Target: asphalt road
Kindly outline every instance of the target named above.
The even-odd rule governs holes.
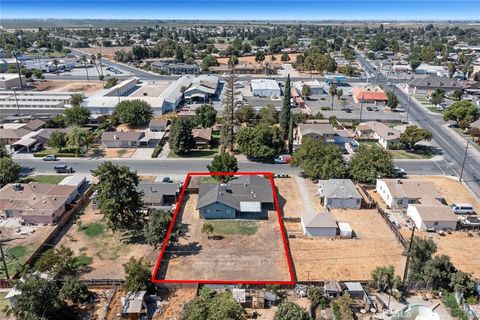
[[[460,175],[465,153],[466,141],[459,137],[449,128],[445,124],[441,117],[428,113],[426,109],[414,101],[410,99],[408,95],[399,89],[394,91],[399,100],[400,105],[407,110],[408,119],[425,129],[430,130],[433,134],[435,143],[442,149],[444,158],[449,166],[448,171],[459,177]],[[480,197],[480,159],[472,149],[469,154],[467,153],[462,179],[476,195]],[[357,58],[366,70],[377,75],[377,83],[386,89],[386,77],[375,70],[369,61],[359,54],[357,54]]]
[[[147,160],[127,159],[122,160],[118,159],[112,159],[111,161],[120,165],[125,165],[143,175],[182,175],[191,172],[208,172],[207,165],[210,164],[210,160],[172,159],[151,159]],[[63,158],[58,161],[52,162],[43,161],[40,157],[33,159],[16,159],[16,162],[23,166],[23,173],[48,174],[54,173],[53,167],[57,165],[61,165],[65,164],[74,167],[75,173],[82,174],[90,174],[90,170],[94,169],[108,159],[75,159]],[[453,174],[448,169],[448,164],[443,161],[417,160],[399,160],[394,163],[400,167],[405,169],[409,175],[432,175]],[[272,172],[276,174],[297,174],[301,171],[286,164],[272,164],[247,161],[239,161],[239,171],[261,171]]]

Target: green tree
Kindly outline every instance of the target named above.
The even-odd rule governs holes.
[[[458,124],[461,120],[465,120],[469,122],[472,122],[478,119],[479,113],[477,108],[472,102],[465,100],[461,100],[463,101],[458,101],[453,103],[444,111],[443,116],[444,121],[453,120]]]
[[[287,53],[283,53],[281,56],[281,62],[286,62],[290,61],[290,58],[288,54]]]
[[[64,283],[59,293],[59,298],[64,301],[69,300],[76,304],[81,303],[87,302],[91,296],[91,292],[88,290],[88,286],[77,278],[75,277],[68,277]]]
[[[442,89],[437,89],[431,94],[430,99],[430,100],[434,106],[438,106],[439,105],[443,102],[445,93],[446,92]]]
[[[41,278],[39,275],[24,275],[24,281],[19,281],[17,284],[17,289],[22,292],[17,297],[16,302],[12,308],[12,312],[15,316],[17,320],[43,320],[66,319],[72,318],[63,314],[62,310],[65,306],[64,302],[58,298],[60,290],[57,284],[54,280]]]
[[[397,96],[392,92],[388,92],[387,95],[387,105],[391,110],[395,110],[399,103]]]
[[[113,77],[114,78],[110,78],[105,82],[104,87],[106,89],[112,88],[113,87],[117,85],[118,83],[118,79]]]
[[[411,59],[409,63],[413,73],[415,73],[417,68],[421,65],[421,62],[420,61],[416,59]]]
[[[306,310],[293,302],[287,301],[280,304],[274,316],[273,320],[311,320],[311,318]]]
[[[415,125],[410,125],[412,126],[407,126],[405,132],[400,135],[400,142],[406,146],[410,148],[414,148],[415,144],[423,140],[430,141],[433,137],[433,135],[431,131],[421,128],[420,128]]]
[[[67,276],[71,276],[75,275],[78,271],[78,266],[76,263],[77,259],[73,251],[69,248],[62,245],[58,249],[54,248],[48,250],[44,252],[40,258],[36,261],[35,266],[35,270],[42,272],[47,273],[54,278],[61,278]]]
[[[113,231],[134,229],[141,224],[143,220],[143,216],[141,212],[142,204],[141,195],[137,190],[139,179],[138,175],[134,172],[130,171],[128,166],[122,166],[116,165],[109,161],[103,163],[93,171],[93,175],[98,179],[96,200],[98,201],[100,210],[106,220],[108,225]]]
[[[333,85],[330,85],[329,90],[329,94],[330,94],[332,98],[331,104],[331,108],[333,111],[334,97],[337,93],[337,86],[335,84],[331,84]]]
[[[9,157],[2,157],[4,158],[0,158],[0,185],[3,185],[16,182],[19,178],[21,169],[21,166],[17,164],[14,160]]]
[[[240,304],[233,298],[231,292],[215,293],[206,288],[202,288],[199,295],[194,299],[186,304],[183,311],[182,318],[184,320],[195,320],[199,319],[212,320],[221,320],[225,319],[234,320],[242,320],[246,319],[244,310]]]
[[[360,144],[359,151],[352,156],[349,163],[349,172],[353,179],[353,180],[364,183],[375,183],[377,178],[394,177],[394,166],[392,154],[388,151],[376,145],[369,146]]]
[[[210,165],[207,165],[208,170],[211,172],[238,172],[238,166],[236,157],[227,152],[224,151],[214,156]],[[224,183],[234,178],[230,175],[222,175],[220,176],[212,176],[216,179]]]
[[[301,93],[303,97],[304,97],[308,100],[311,94],[311,87],[308,85],[304,84],[302,87],[302,93]]]
[[[70,104],[73,106],[80,106],[83,100],[83,95],[78,93],[74,93],[73,95],[72,93],[70,100]]]
[[[236,125],[235,116],[235,84],[238,78],[235,74],[235,71],[232,67],[228,76],[225,80],[224,98],[222,101],[224,108],[224,123],[221,130],[221,143],[224,148],[228,147],[232,152],[234,148],[235,134],[234,134]]]
[[[33,76],[37,79],[44,79],[43,73],[42,71],[38,69],[34,69],[33,72]]]
[[[462,293],[466,296],[472,295],[474,293],[476,284],[475,280],[473,279],[469,273],[466,273],[461,271],[457,271],[457,272],[452,274],[451,276],[450,287],[451,287],[453,291],[457,292]]]
[[[215,57],[211,55],[208,55],[204,57],[202,61],[202,67],[204,71],[208,71],[209,68],[213,66],[218,66],[219,64],[219,63]]]
[[[131,292],[136,292],[145,290],[150,291],[152,286],[151,281],[152,276],[149,264],[145,261],[140,260],[142,259],[137,260],[133,257],[130,257],[129,261],[123,265],[125,274],[125,280],[124,287],[126,291]]]
[[[258,50],[255,55],[255,60],[256,62],[262,64],[265,59],[265,54],[262,50]]]
[[[200,126],[203,128],[207,128],[211,127],[215,124],[216,120],[217,111],[213,108],[213,106],[207,104],[203,104],[203,105],[196,109],[195,112],[195,122]]]
[[[235,116],[236,120],[240,123],[245,123],[249,124],[255,117],[255,112],[252,106],[248,105],[243,105],[235,112]]]
[[[283,136],[283,139],[287,139],[289,130],[289,124],[291,112],[291,107],[290,103],[291,99],[291,90],[290,75],[288,75],[285,83],[284,92],[283,103],[282,108],[280,112],[279,119],[280,128],[282,132]]]
[[[47,144],[51,147],[56,148],[60,151],[67,145],[68,138],[66,133],[61,131],[55,131],[51,133],[50,138]]]
[[[214,230],[214,226],[210,223],[206,222],[202,224],[202,233],[206,233],[207,234],[207,238],[210,239],[210,235],[213,234]]]
[[[319,179],[326,180],[336,178],[343,178],[346,173],[345,162],[338,146],[309,138],[306,138],[302,140],[300,148],[293,154],[292,162],[292,166],[299,167],[304,171],[306,175],[312,179]]]
[[[354,318],[353,313],[351,307],[352,306],[354,302],[353,300],[348,293],[344,293],[344,294],[332,302],[332,308],[336,319],[343,320],[353,320]]]
[[[121,123],[125,123],[134,126],[138,126],[142,125],[146,123],[151,119],[153,115],[153,111],[151,106],[148,102],[138,99],[134,99],[132,100],[125,100],[120,102],[115,106],[114,110],[114,114],[118,119]]]
[[[462,91],[460,90],[455,90],[452,95],[452,97],[456,100],[461,100],[462,98]]]
[[[192,132],[193,125],[191,120],[186,118],[176,118],[173,122],[170,128],[170,132],[169,143],[170,147],[175,154],[182,155],[186,153],[195,146],[195,141],[193,137]]]
[[[147,243],[156,247],[163,242],[167,234],[172,218],[170,213],[164,210],[153,209],[149,212],[148,221],[145,225],[143,234]]]
[[[309,287],[307,291],[307,298],[312,302],[312,306],[315,308],[322,304],[325,304],[326,302],[325,298],[323,296],[323,290],[317,287]]]
[[[393,287],[395,279],[395,271],[393,266],[378,266],[373,270],[371,274],[372,282],[376,288],[377,287],[380,290],[388,293]]]
[[[435,243],[432,239],[427,239],[418,237],[414,237],[413,240],[410,252],[410,259],[408,279],[412,282],[417,281],[422,281],[425,279],[424,272],[425,267],[428,261],[432,259],[433,254],[435,254],[437,250],[437,247]]]
[[[423,280],[429,283],[431,282],[440,284],[440,285],[444,286],[449,283],[451,275],[457,271],[451,262],[449,257],[445,255],[440,255],[434,257],[426,262],[423,268]]]
[[[65,121],[67,125],[72,126],[72,125],[77,126],[81,126],[85,125],[89,121],[91,113],[88,109],[79,105],[73,105],[71,108],[65,109],[64,113],[65,115]]]
[[[279,113],[275,108],[274,106],[269,104],[261,109],[260,109],[259,113],[259,117],[261,122],[269,125],[273,125],[277,123],[278,123]]]
[[[239,61],[237,57],[238,56],[232,55],[229,58],[228,62],[228,66],[231,68],[232,68],[236,65],[238,65]]]
[[[8,157],[10,156],[7,150],[6,145],[4,141],[0,139],[0,158]]]
[[[74,127],[70,133],[69,137],[68,138],[68,145],[75,147],[75,153],[77,156],[81,154],[87,147],[88,149],[87,142],[87,132],[78,127]]]
[[[272,158],[279,154],[285,148],[285,143],[282,137],[282,133],[278,127],[271,127],[264,123],[261,123],[253,127],[242,128],[237,134],[237,142],[240,152],[251,158],[258,159],[267,159]]]

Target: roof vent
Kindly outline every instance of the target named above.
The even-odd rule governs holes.
[[[402,184],[403,183],[401,179],[397,179],[396,183],[397,181],[397,184]]]
[[[14,183],[12,187],[13,191],[19,191],[23,190],[23,186],[22,188],[21,184],[17,183],[15,185]]]
[[[114,134],[113,137],[114,140],[117,140],[118,138],[118,136]]]

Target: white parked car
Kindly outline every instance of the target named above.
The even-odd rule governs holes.
[[[452,211],[456,214],[473,214],[474,212],[473,206],[470,204],[455,204],[455,203],[451,205]]]

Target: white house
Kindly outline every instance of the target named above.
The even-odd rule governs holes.
[[[442,230],[446,229],[455,230],[457,226],[458,217],[453,213],[452,209],[448,206],[440,205],[442,206],[420,205],[416,204],[414,205],[408,205],[407,214],[413,221],[418,229],[423,230]]]
[[[251,82],[251,86],[252,94],[255,96],[263,96],[272,97],[276,96],[277,97],[281,96],[281,90],[278,84],[275,80],[267,79],[252,79]]]
[[[335,237],[337,232],[337,224],[333,216],[330,212],[324,212],[320,213],[302,213],[301,224],[303,232],[306,237]]]
[[[332,179],[328,180],[320,180],[317,185],[318,187],[318,194],[320,195],[321,203],[326,206],[330,208],[356,209],[360,209],[362,197],[351,180],[349,179]]]
[[[382,147],[386,149],[391,145],[396,144],[400,142],[401,131],[390,127],[381,122],[375,121],[370,121],[358,124],[357,124],[355,133],[358,139],[367,139],[376,140]]]
[[[376,190],[389,208],[394,209],[406,208],[410,204],[441,204],[443,197],[438,191],[434,183],[427,181],[404,180],[400,179],[377,179],[376,186]]]

